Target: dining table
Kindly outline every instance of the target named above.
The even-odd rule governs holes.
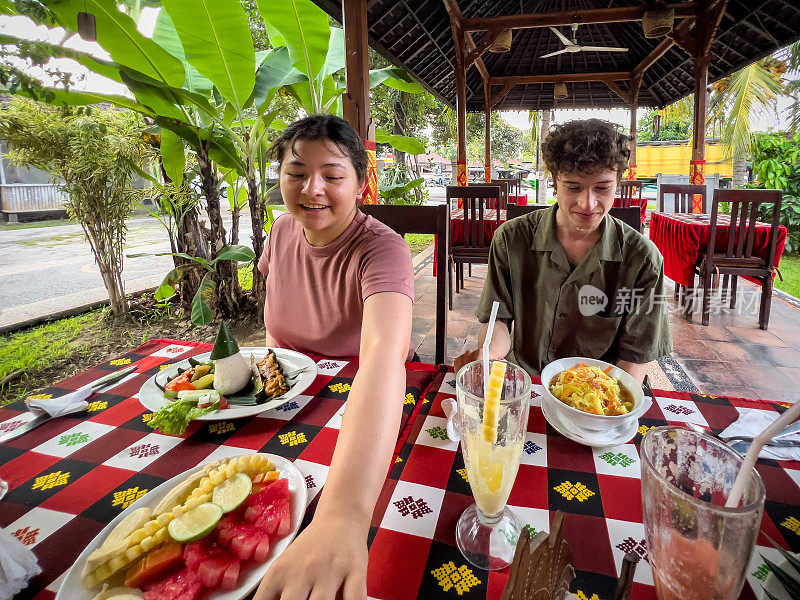
[[[679,284],[685,286],[693,286],[697,262],[701,252],[707,248],[710,235],[711,216],[707,214],[685,213],[668,213],[652,212],[650,223],[650,238],[662,254],[664,261],[664,275]],[[766,259],[771,225],[759,221],[756,225],[753,248],[753,255]],[[715,238],[715,251],[724,251],[728,243],[730,232],[730,215],[718,214],[717,228]],[[774,263],[778,267],[785,246],[787,231],[785,226],[781,225],[778,232]]]
[[[244,420],[192,421],[183,436],[171,436],[152,429],[147,425],[153,414],[138,401],[139,390],[149,378],[175,363],[211,350],[212,345],[179,340],[156,339],[30,396],[42,399],[61,396],[112,372],[133,365],[137,369],[111,387],[90,397],[86,411],[56,418],[23,435],[0,445],[0,478],[9,483],[9,491],[0,501],[0,526],[34,552],[42,570],[15,598],[53,599],[65,575],[86,546],[114,518],[149,491],[173,477],[212,460],[257,452],[273,453],[293,461],[305,478],[309,504],[305,519],[310,521],[318,494],[326,480],[348,396],[359,361],[309,354],[316,364],[317,375],[307,389],[287,403]],[[441,367],[409,361],[406,365],[406,386],[398,444],[409,431],[411,418]],[[32,416],[23,400],[0,408],[0,435],[24,425]]]
[[[87,411],[57,418],[24,435],[0,445],[0,476],[11,488],[0,504],[0,526],[34,552],[43,571],[16,598],[52,599],[78,555],[105,525],[153,488],[172,477],[214,459],[256,452],[274,453],[294,462],[304,477],[309,499],[304,525],[311,521],[317,496],[325,483],[348,395],[358,365],[357,360],[310,355],[318,370],[311,386],[288,403],[247,419],[193,422],[182,436],[167,436],[146,426],[152,415],[136,398],[144,382],[167,366],[211,349],[210,345],[178,340],[156,339],[33,395],[42,398],[60,396],[117,369],[134,364],[137,370],[107,390],[90,397]],[[630,442],[604,448],[585,447],[561,435],[542,416],[540,381],[534,377],[522,461],[507,505],[535,531],[547,531],[556,511],[563,512],[565,538],[572,550],[576,575],[570,590],[580,600],[612,599],[623,556],[630,551],[642,556],[632,585],[632,598],[655,598],[642,521],[639,442],[649,428],[669,424],[693,424],[716,435],[746,411],[782,412],[788,405],[775,402],[647,389],[653,402]],[[377,502],[368,535],[367,595],[374,600],[449,598],[500,599],[510,569],[488,572],[468,564],[455,545],[457,517],[473,502],[459,444],[449,439],[441,401],[457,396],[452,368],[409,361],[401,427],[392,463]],[[757,466],[767,493],[762,525],[741,598],[754,599],[768,572],[762,556],[775,561],[779,552],[770,546],[767,535],[791,551],[800,551],[800,462],[759,460]],[[30,418],[23,401],[0,408],[0,433],[21,426]]]

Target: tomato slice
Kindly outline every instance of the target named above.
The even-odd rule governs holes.
[[[170,381],[164,388],[168,391],[177,392],[183,390],[193,390],[197,388],[190,382],[193,373],[193,369],[189,369]]]

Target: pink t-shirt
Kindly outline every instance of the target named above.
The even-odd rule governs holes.
[[[340,236],[326,246],[316,247],[309,244],[299,223],[290,215],[280,216],[274,223],[258,265],[259,270],[267,276],[266,287],[265,327],[279,346],[299,351],[313,352],[333,357],[358,356],[364,301],[370,295],[381,292],[398,292],[414,298],[414,276],[409,245],[402,238],[386,225],[358,211],[352,222]],[[410,345],[408,358],[414,355],[414,347]]]

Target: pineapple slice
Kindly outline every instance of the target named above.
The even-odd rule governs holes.
[[[499,361],[493,361],[491,368],[484,400],[483,429],[483,436],[485,441],[494,444],[497,442],[497,431],[499,420],[499,407],[506,367],[506,363]]]
[[[190,493],[188,487],[183,487],[181,491],[185,501],[170,508],[166,507],[162,501],[160,505],[165,511],[156,515],[124,538],[124,545],[120,543],[121,552],[97,567],[84,577],[84,585],[90,589],[107,579],[141,556],[170,539],[167,527],[172,520],[181,516],[189,510],[211,500],[214,488],[237,473],[243,472],[253,476],[259,474],[263,477],[274,470],[274,466],[267,457],[253,454],[211,463],[192,477],[193,488]]]

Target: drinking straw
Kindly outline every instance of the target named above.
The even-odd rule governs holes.
[[[499,301],[493,301],[488,327],[483,346],[483,371],[484,393],[484,398],[485,398],[488,390],[489,372],[489,348],[493,333],[493,330],[499,306]]]
[[[770,425],[754,438],[753,442],[744,459],[741,467],[732,487],[731,493],[726,503],[726,507],[737,507],[743,494],[746,484],[750,478],[750,474],[754,467],[758,456],[763,446],[774,436],[795,420],[800,414],[800,400],[798,400]]]

